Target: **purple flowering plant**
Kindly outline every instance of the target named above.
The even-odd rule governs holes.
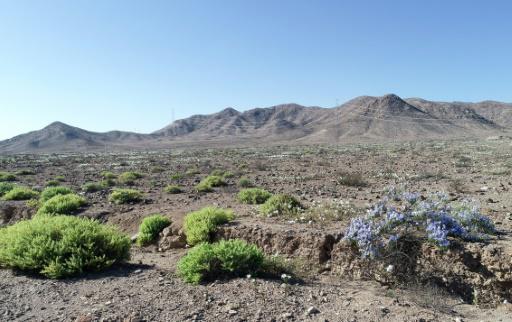
[[[445,249],[450,246],[451,240],[456,239],[467,241],[481,241],[496,233],[494,225],[490,219],[481,213],[478,206],[473,201],[467,200],[456,203],[450,201],[447,195],[441,192],[429,194],[426,198],[415,192],[402,191],[396,188],[390,188],[385,196],[368,210],[366,215],[353,218],[345,233],[344,239],[350,241],[359,251],[362,258],[376,258],[386,246],[395,244],[398,240],[407,234],[413,233],[432,243],[440,248]]]

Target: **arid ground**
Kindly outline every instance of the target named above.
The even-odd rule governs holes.
[[[503,138],[491,140],[434,141],[411,143],[367,144],[227,149],[198,149],[148,153],[19,155],[0,157],[0,170],[15,173],[21,170],[31,170],[16,176],[17,183],[41,190],[52,179],[84,195],[89,203],[79,215],[93,218],[116,226],[129,235],[135,235],[142,218],[158,212],[172,219],[172,230],[178,231],[185,214],[209,205],[233,209],[236,215],[235,221],[219,229],[218,237],[238,237],[257,244],[269,254],[278,254],[288,259],[298,277],[297,282],[285,283],[278,278],[247,277],[227,280],[222,279],[197,286],[185,284],[175,273],[176,262],[187,252],[187,247],[169,247],[170,231],[155,245],[142,248],[133,245],[131,261],[102,272],[65,280],[53,280],[0,268],[0,321],[366,321],[512,321],[512,307],[505,288],[512,289],[512,238],[512,140]],[[483,212],[493,220],[500,234],[485,243],[472,243],[464,254],[437,254],[436,274],[447,274],[459,281],[467,281],[473,293],[499,278],[509,279],[496,282],[502,293],[493,293],[490,301],[473,301],[451,285],[416,283],[387,283],[348,272],[350,266],[339,247],[345,228],[352,217],[365,213],[366,209],[381,198],[384,190],[391,186],[401,186],[424,195],[442,190],[455,200],[469,198],[478,201]],[[308,210],[298,218],[263,217],[256,206],[240,204],[236,198],[241,177],[247,177],[254,186],[264,188],[273,193],[288,193],[299,199]],[[100,182],[103,170],[119,174],[126,171],[135,171],[144,174],[130,187],[144,192],[144,200],[140,203],[117,205],[108,202],[109,188],[96,192],[83,192],[82,187],[86,182]],[[8,225],[32,216],[36,210],[24,201],[0,201],[0,225]],[[232,172],[227,185],[207,194],[194,191],[197,183],[215,169]],[[169,184],[180,185],[184,193],[170,194],[163,190]],[[490,273],[482,281],[475,277],[485,268]],[[475,255],[459,263],[457,255]]]

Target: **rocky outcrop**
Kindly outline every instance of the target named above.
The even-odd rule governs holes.
[[[0,201],[0,227],[8,225],[13,224],[18,221],[24,219],[30,219],[35,212],[35,209],[31,208],[32,207],[27,206],[25,201]]]

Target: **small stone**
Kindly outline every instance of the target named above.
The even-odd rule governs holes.
[[[282,313],[282,318],[285,319],[289,319],[293,318],[293,314],[288,312],[283,314]]]
[[[455,322],[464,322],[464,320],[462,318],[458,317],[456,317],[455,320]]]
[[[136,269],[134,272],[134,274],[139,274],[143,271],[140,269]]]
[[[228,314],[231,315],[236,315],[238,312],[235,310],[232,309],[228,311]]]
[[[309,315],[312,315],[320,313],[320,312],[316,307],[312,306],[308,308],[306,312],[308,316]]]

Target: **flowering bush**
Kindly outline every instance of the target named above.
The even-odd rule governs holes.
[[[354,218],[347,229],[344,239],[353,243],[358,249],[363,258],[376,258],[384,248],[394,245],[399,239],[407,235],[413,234],[430,242],[441,248],[448,248],[452,240],[457,239],[465,241],[481,241],[496,233],[494,225],[489,218],[481,214],[477,205],[468,200],[456,203],[450,202],[444,193],[434,193],[425,198],[416,193],[403,192],[391,187],[383,199],[368,210],[367,215]]]

